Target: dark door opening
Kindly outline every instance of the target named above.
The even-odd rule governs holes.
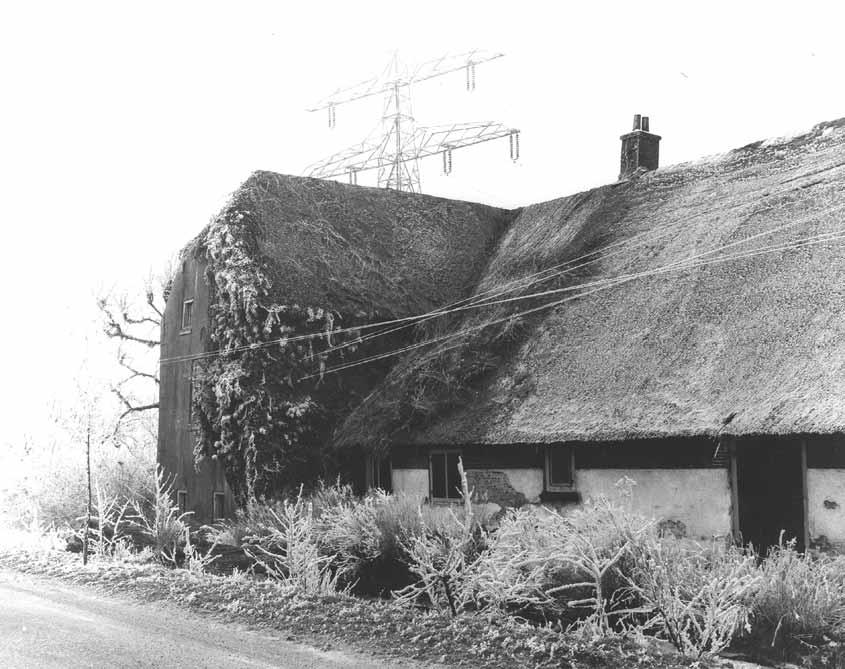
[[[777,545],[782,531],[784,542],[795,538],[797,550],[804,551],[804,531],[803,478],[801,445],[794,440],[767,438],[741,439],[737,447],[737,489],[739,528],[744,545],[750,543],[764,556],[769,547]]]

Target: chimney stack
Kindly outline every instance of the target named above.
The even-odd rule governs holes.
[[[629,179],[638,169],[653,170],[657,169],[659,161],[659,143],[662,137],[649,133],[649,118],[636,113],[634,119],[632,132],[622,135],[621,161],[619,180]]]

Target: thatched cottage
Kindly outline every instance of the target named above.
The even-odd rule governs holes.
[[[695,537],[732,534],[760,545],[775,542],[782,528],[801,545],[845,540],[845,120],[823,123],[801,136],[757,143],[700,161],[657,169],[659,139],[639,117],[632,132],[622,136],[621,179],[611,185],[510,212],[437,198],[261,173],[254,174],[232,200],[251,214],[256,234],[247,249],[267,268],[267,293],[275,303],[316,306],[362,326],[356,341],[394,329],[390,344],[339,359],[331,341],[311,355],[320,369],[296,378],[316,386],[335,374],[346,375],[347,401],[331,420],[331,441],[341,451],[367,454],[366,482],[438,502],[456,498],[457,457],[461,456],[476,493],[494,504],[570,504],[609,490],[625,475],[635,481],[634,504]],[[207,457],[194,472],[195,437],[191,431],[191,371],[196,355],[232,346],[209,336],[209,286],[221,285],[207,266],[215,245],[193,244],[168,302],[162,349],[160,460],[178,476],[183,502],[204,517],[225,514],[232,504],[221,466]]]

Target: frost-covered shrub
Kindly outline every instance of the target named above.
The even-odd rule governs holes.
[[[406,547],[421,535],[447,536],[455,523],[449,508],[421,504],[416,499],[402,494],[387,494],[380,490],[371,491],[361,499],[341,491],[323,488],[315,500],[319,497],[320,509],[315,506],[316,526],[322,554],[332,556],[334,567],[340,570],[358,593],[385,595],[409,585],[414,578],[410,568],[412,560]]]
[[[750,629],[750,599],[761,581],[755,557],[733,546],[715,542],[707,548],[690,542],[667,538],[655,538],[635,546],[632,552],[633,566],[630,582],[633,589],[643,600],[643,608],[653,616],[644,626],[655,629],[684,654],[695,657],[713,655],[728,647],[739,632]]]
[[[801,554],[795,550],[794,542],[772,547],[760,566],[761,578],[751,598],[752,616],[751,636],[762,646],[789,650],[801,642],[822,643],[826,638],[841,639],[845,633],[845,558],[826,555],[812,556],[807,553]]]
[[[294,500],[285,500],[264,511],[270,522],[263,521],[261,534],[250,538],[250,543],[244,545],[245,552],[262,567],[269,576],[295,588],[302,593],[324,595],[337,592],[342,572],[332,568],[332,556],[321,555],[318,543],[312,503],[304,499],[301,492]]]
[[[185,555],[186,537],[190,537],[190,528],[187,521],[193,512],[181,513],[175,502],[173,479],[167,476],[162,468],[156,470],[154,492],[151,499],[136,498],[131,502],[135,513],[131,518],[134,523],[149,539],[158,559],[165,563],[175,565]]]
[[[620,595],[631,591],[625,588],[630,567],[632,547],[654,532],[650,521],[630,511],[630,485],[622,484],[617,500],[601,497],[590,500],[581,507],[566,512],[542,508],[525,507],[507,512],[496,531],[489,536],[489,547],[474,566],[471,584],[476,607],[492,607],[540,620],[577,620],[595,614],[600,625],[607,629],[613,609],[630,607],[630,603],[621,600]]]
[[[462,506],[457,510],[451,507],[446,508],[444,513],[431,515],[427,522],[420,509],[420,531],[415,534],[405,534],[399,544],[407,557],[409,568],[416,580],[396,593],[396,599],[400,604],[415,605],[425,604],[442,611],[448,610],[453,616],[464,610],[475,608],[474,588],[471,584],[475,565],[485,551],[486,534],[473,507],[472,498],[460,457],[458,467],[461,483]]]

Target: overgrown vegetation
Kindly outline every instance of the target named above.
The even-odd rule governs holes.
[[[195,452],[197,458],[209,457],[222,462],[230,486],[242,506],[253,500],[289,491],[290,481],[310,481],[333,475],[336,456],[327,445],[338,421],[384,371],[383,364],[368,365],[352,374],[322,375],[328,366],[347,362],[375,349],[364,342],[357,328],[369,320],[360,313],[343,314],[320,305],[278,304],[267,268],[262,261],[256,237],[260,223],[248,201],[261,197],[257,191],[243,193],[237,205],[233,204],[214,221],[193,251],[207,262],[207,278],[212,290],[209,340],[214,349],[232,352],[196,364],[194,404],[200,430]],[[398,341],[395,336],[379,340],[379,346],[390,347]]]
[[[602,656],[609,647],[627,660],[654,654],[653,637],[666,640],[690,661],[708,661],[727,647],[761,657],[839,661],[845,636],[845,558],[797,553],[793,544],[783,544],[761,557],[720,540],[703,545],[658,533],[657,524],[630,511],[631,481],[621,480],[615,498],[599,498],[567,511],[530,507],[512,509],[495,521],[474,505],[464,476],[461,506],[422,506],[405,497],[374,491],[361,498],[339,483],[267,503],[252,502],[232,520],[198,528],[173,504],[173,489],[160,473],[151,500],[128,507],[102,495],[98,497],[93,556],[103,564],[110,560],[142,564],[146,559],[167,567],[181,567],[198,578],[227,571],[217,560],[236,550],[261,580],[253,581],[235,569],[233,583],[278,583],[280,596],[299,602],[362,602],[354,607],[374,607],[386,621],[438,621],[438,634],[484,623],[484,635],[500,626],[514,632],[537,666],[552,666],[555,658],[573,657],[573,649]],[[504,649],[497,642],[475,648],[479,658]],[[353,594],[381,595],[380,604]],[[131,554],[142,545],[141,558]]]
[[[845,558],[827,554],[815,555],[798,553],[791,542],[771,549],[759,567],[759,586],[755,589],[750,602],[752,623],[750,639],[756,647],[778,650],[788,653],[799,651],[806,645],[823,646],[833,639],[840,639],[845,629]]]
[[[728,647],[737,634],[750,631],[751,605],[755,593],[760,591],[761,578],[756,567],[756,557],[730,545],[716,544],[706,547],[686,544],[675,540],[652,540],[637,545],[633,555],[633,568],[630,580],[632,590],[641,597],[644,609],[650,617],[645,626],[654,628],[684,654],[694,657],[716,654]]]
[[[25,438],[19,443],[6,445],[0,459],[0,523],[20,528],[44,529],[53,528],[78,527],[86,511],[87,489],[85,470],[85,440],[66,433],[60,426],[48,436],[35,442]],[[155,466],[155,444],[143,434],[135,443],[120,442],[118,449],[111,443],[98,440],[92,444],[92,459],[94,503],[104,505],[113,503],[121,507],[128,499],[150,496],[152,488],[152,476]]]
[[[713,657],[730,646],[768,657],[799,657],[811,653],[830,655],[845,636],[845,558],[797,554],[793,545],[782,545],[763,558],[720,539],[704,545],[659,534],[657,524],[630,511],[631,481],[621,480],[615,498],[599,498],[568,512],[529,507],[510,510],[495,523],[480,516],[463,479],[464,503],[457,507],[417,506],[401,496],[392,496],[376,491],[358,500],[344,486],[322,487],[310,500],[311,555],[321,555],[319,565],[335,575],[334,587],[347,590],[365,580],[370,586],[365,592],[387,592],[371,586],[380,577],[389,582],[395,604],[458,618],[465,615],[514,616],[576,635],[580,643],[600,644],[609,639],[634,639],[643,634],[668,640],[682,655],[695,659]],[[246,542],[278,541],[277,535],[261,531],[259,518],[270,510],[257,504],[247,515],[218,528],[219,536],[242,534]],[[375,567],[387,559],[405,567],[403,585]],[[306,512],[306,504],[299,498],[288,506]]]

